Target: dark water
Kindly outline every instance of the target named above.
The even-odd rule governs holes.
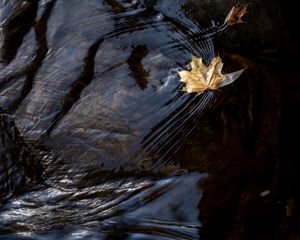
[[[239,70],[246,65],[250,69],[238,83],[219,92],[207,92],[202,95],[189,95],[180,91],[182,87],[176,71],[186,68],[192,55],[201,56],[207,64],[216,54],[214,44],[215,28],[210,19],[195,18],[193,11],[201,6],[188,4],[189,1],[171,0],[146,1],[96,0],[43,0],[37,1],[0,1],[1,30],[0,59],[1,161],[0,174],[0,239],[272,239],[281,236],[285,223],[286,208],[292,208],[288,201],[294,201],[281,185],[287,181],[281,169],[285,169],[286,164],[282,162],[277,133],[281,123],[281,100],[283,95],[274,82],[281,82],[275,67],[252,65],[229,54],[223,56],[228,62],[226,71]],[[223,6],[225,12],[233,5]]]
[[[32,144],[43,170],[43,179],[22,193],[5,202],[1,209],[1,234],[2,238],[67,239],[104,239],[117,237],[131,239],[197,239],[200,223],[198,205],[203,195],[198,183],[207,174],[190,171],[180,173],[181,167],[176,155],[196,124],[193,118],[198,120],[213,98],[212,92],[201,96],[189,96],[179,91],[182,87],[176,72],[186,65],[192,54],[200,56],[207,62],[215,55],[211,38],[206,36],[210,31],[189,20],[182,11],[180,2],[163,2],[151,5],[138,1],[50,1],[26,2],[3,2],[1,7],[3,32],[1,83],[1,106],[7,112],[13,115],[16,125],[24,139]],[[23,188],[13,180],[14,187],[9,188],[10,192]],[[46,150],[42,151],[35,144],[45,145]],[[20,40],[10,46],[16,36]],[[23,28],[16,33],[11,28]],[[26,25],[18,25],[23,20]],[[18,175],[26,174],[26,170]]]

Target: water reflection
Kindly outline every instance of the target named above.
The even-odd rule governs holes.
[[[111,235],[122,236],[127,239],[134,239],[141,234],[148,235],[147,239],[155,239],[161,237],[187,239],[197,239],[198,229],[201,225],[198,219],[198,206],[202,193],[198,186],[199,180],[206,176],[204,175],[192,173],[179,176],[161,178],[156,180],[150,177],[138,178],[125,178],[105,181],[96,185],[79,189],[75,187],[71,188],[62,188],[58,186],[52,187],[39,186],[35,189],[17,198],[10,201],[1,209],[0,217],[1,221],[1,235],[10,236],[16,234],[25,238],[29,236],[38,239],[52,239],[51,235],[62,235],[82,237],[92,236],[102,240]]]
[[[199,122],[204,113],[213,107],[216,99],[214,93],[208,92],[200,96],[190,96],[180,91],[182,85],[178,79],[177,70],[187,66],[192,54],[203,57],[205,63],[215,56],[212,39],[212,29],[202,27],[182,12],[182,1],[123,1],[111,0],[71,1],[49,0],[32,3],[24,0],[25,6],[4,2],[0,6],[1,11],[6,13],[5,18],[1,19],[1,27],[12,15],[18,18],[35,8],[35,23],[28,20],[27,28],[16,34],[22,39],[19,46],[1,45],[0,106],[13,117],[25,143],[32,143],[32,151],[39,160],[43,170],[43,181],[30,186],[26,191],[18,186],[12,190],[12,196],[0,209],[0,239],[63,239],[198,239],[200,224],[198,206],[203,195],[198,183],[207,175],[182,169],[181,164],[183,160],[177,155]],[[7,25],[7,30],[1,32],[6,42],[12,41],[14,35],[9,34],[15,27]],[[18,168],[21,163],[14,161],[12,167]],[[11,48],[17,51],[6,54],[5,50]]]

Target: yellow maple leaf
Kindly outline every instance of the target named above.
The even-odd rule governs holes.
[[[243,16],[247,13],[247,9],[249,4],[241,4],[233,6],[226,18],[225,21],[228,25],[232,25],[240,23],[245,23],[242,19]]]
[[[178,72],[181,79],[181,82],[185,83],[185,87],[181,90],[191,93],[202,93],[206,90],[214,90],[229,84],[236,80],[241,74],[245,69],[241,70],[228,74],[223,75],[222,70],[223,64],[221,58],[218,56],[212,59],[208,67],[203,63],[202,59],[192,55],[192,60],[190,64],[191,66],[191,71],[183,70]]]

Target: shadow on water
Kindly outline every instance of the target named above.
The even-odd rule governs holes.
[[[281,66],[276,54],[268,49],[275,40],[278,53],[284,50],[284,44],[277,37],[281,27],[267,27],[278,22],[276,4],[269,8],[254,0],[251,18],[267,15],[263,29],[257,29],[258,25],[237,26],[220,36],[215,34],[216,28],[211,19],[222,22],[234,2],[229,0],[225,3],[172,0],[142,1],[100,0],[82,1],[41,0],[37,1],[1,1],[0,6],[0,148],[0,239],[297,239],[298,201],[296,170],[299,166],[292,153],[297,147],[299,128],[296,121],[289,122],[293,114],[287,109],[297,107],[298,96],[297,79],[290,77],[289,84],[296,87],[291,93],[284,84],[288,70]],[[238,82],[219,91],[197,95],[184,93],[177,72],[187,67],[192,55],[201,56],[206,64],[215,56],[215,39],[218,51],[225,63],[225,73],[247,67],[246,71]],[[255,34],[265,39],[256,42],[248,53],[249,43]],[[232,37],[241,44],[232,44]],[[238,52],[243,53],[247,58],[240,56]],[[271,39],[265,38],[266,31]]]

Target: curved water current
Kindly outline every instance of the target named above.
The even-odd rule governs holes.
[[[203,115],[217,103],[213,92],[207,92],[202,95],[189,95],[182,92],[177,71],[186,67],[192,55],[202,57],[207,64],[215,56],[213,42],[213,26],[203,26],[189,17],[181,0],[154,1],[88,0],[41,0],[37,1],[1,1],[0,6],[1,41],[0,50],[0,103],[2,127],[1,137],[2,161],[5,167],[0,168],[2,199],[0,207],[0,239],[200,239],[199,232],[202,225],[199,209],[202,193],[199,183],[208,176],[204,173],[182,168],[179,153]]]

